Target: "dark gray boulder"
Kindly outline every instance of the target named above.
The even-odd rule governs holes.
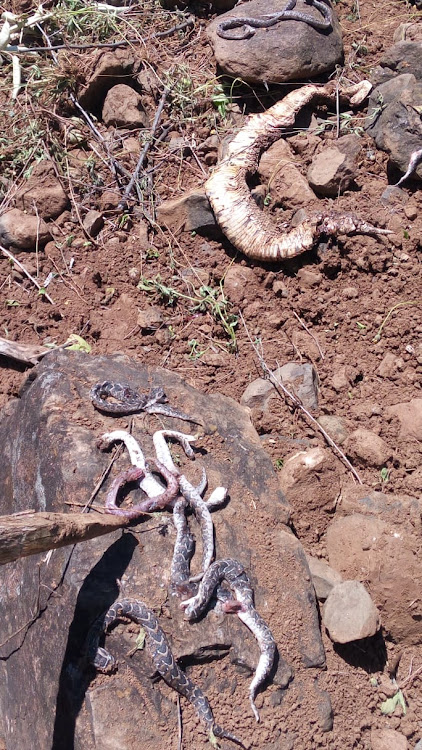
[[[236,616],[223,615],[212,609],[199,623],[185,623],[178,602],[167,595],[174,531],[170,514],[165,512],[130,529],[26,559],[0,567],[0,709],[6,750],[27,750],[35,745],[40,750],[85,750],[111,748],[134,750],[162,747],[165,733],[177,731],[177,715],[173,692],[161,682],[152,683],[153,668],[147,656],[138,651],[132,659],[127,654],[135,644],[137,628],[120,624],[107,639],[107,645],[119,661],[117,674],[98,677],[84,662],[84,643],[93,620],[123,592],[126,597],[140,598],[156,611],[177,656],[186,665],[205,661],[199,678],[194,668],[193,677],[210,695],[217,721],[222,706],[229,700],[245,713],[249,711],[247,687],[260,655],[255,640]],[[227,505],[214,513],[217,557],[237,557],[249,571],[255,588],[257,607],[273,630],[280,654],[269,687],[257,698],[263,714],[276,718],[277,710],[269,701],[273,690],[313,690],[314,676],[311,669],[325,664],[315,599],[303,548],[286,527],[290,511],[278,487],[277,477],[245,410],[231,399],[218,395],[201,394],[172,372],[142,366],[124,356],[98,357],[63,351],[49,353],[27,379],[20,397],[4,408],[0,425],[0,511],[3,515],[28,509],[70,512],[87,501],[111,457],[99,451],[95,442],[104,431],[128,426],[128,419],[101,415],[90,404],[89,391],[94,382],[107,379],[127,382],[141,391],[162,384],[171,403],[204,423],[195,463],[186,464],[186,474],[196,481],[204,464],[211,489],[220,484],[230,487]],[[150,415],[135,416],[132,433],[139,438],[148,455],[152,452],[151,433],[163,425],[192,432],[186,423]],[[121,454],[95,500],[100,504],[114,475],[127,466],[127,456]],[[224,682],[213,664],[224,656]],[[268,542],[274,551],[270,558],[267,553]],[[299,670],[301,679],[290,681]],[[134,503],[141,492],[134,491]]]

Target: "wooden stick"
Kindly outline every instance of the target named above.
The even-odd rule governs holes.
[[[131,523],[126,517],[107,514],[94,516],[86,513],[32,513],[24,515],[20,514],[5,516],[0,516],[0,565],[34,554],[89,540],[127,526]]]
[[[52,350],[48,347],[27,344],[19,343],[0,337],[0,355],[2,355],[28,365],[36,365],[41,358],[46,354]]]

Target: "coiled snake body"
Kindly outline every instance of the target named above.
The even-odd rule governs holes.
[[[167,397],[162,387],[154,387],[146,394],[141,394],[137,391],[126,384],[111,381],[97,382],[91,389],[90,393],[91,401],[96,408],[104,413],[116,415],[126,415],[141,411],[152,414],[161,414],[165,416],[174,417],[186,421],[195,422],[195,420],[170,406],[167,402]],[[113,401],[109,400],[111,397]]]
[[[146,647],[157,671],[169,686],[188,699],[194,707],[200,719],[208,731],[211,742],[216,745],[215,738],[225,738],[243,747],[242,741],[215,723],[211,707],[207,698],[202,692],[178,666],[173,655],[168,639],[159,624],[154,614],[142,601],[130,599],[123,599],[115,602],[103,616],[99,617],[90,632],[88,646],[88,659],[93,666],[100,671],[107,672],[111,671],[116,663],[114,657],[104,648],[97,646],[101,635],[115,622],[120,618],[127,617],[140,625],[145,630],[145,637]]]

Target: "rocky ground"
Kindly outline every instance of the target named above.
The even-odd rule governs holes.
[[[327,52],[343,83],[368,78],[377,86],[369,101],[356,112],[320,107],[264,155],[250,185],[263,209],[281,227],[297,218],[297,211],[323,205],[355,213],[393,234],[381,237],[355,236],[323,241],[313,251],[286,263],[262,264],[239,255],[217,228],[202,187],[227,137],[238,131],[248,114],[264,110],[280,98],[296,77],[266,80],[261,60],[245,73],[246,47],[238,74],[206,28],[212,16],[211,8],[168,10],[149,2],[116,18],[96,12],[89,16],[77,2],[45,7],[54,17],[42,23],[51,45],[101,44],[130,36],[134,44],[111,50],[74,48],[22,58],[23,88],[13,101],[10,55],[5,55],[1,92],[0,189],[2,198],[0,280],[2,298],[0,335],[6,340],[46,347],[62,346],[72,334],[95,356],[123,352],[142,364],[169,368],[203,393],[229,395],[250,409],[251,420],[274,465],[291,510],[291,526],[309,556],[328,563],[341,577],[363,583],[377,608],[382,636],[335,646],[322,627],[327,664],[317,681],[331,698],[333,722],[316,720],[314,702],[268,692],[278,717],[255,729],[245,717],[253,748],[308,750],[315,747],[387,750],[422,748],[421,468],[422,415],[421,206],[420,176],[394,187],[406,169],[410,153],[422,145],[421,11],[403,0],[342,0],[334,5],[344,43],[344,64],[336,40]],[[0,402],[3,407],[18,395],[29,366],[1,356]],[[314,421],[296,403],[258,378],[292,361],[306,368],[297,375],[277,373],[287,388],[297,394]],[[225,677],[220,665],[196,668],[195,678],[205,680],[215,711],[231,716],[216,687]],[[135,201],[122,211],[118,206],[145,144],[150,145]],[[282,564],[276,548],[250,523],[249,542],[256,543],[269,571]],[[198,747],[194,717],[188,710],[184,747]],[[166,85],[163,110],[151,145],[150,130]],[[321,604],[331,586],[326,570],[311,569],[327,588],[320,595]],[[35,30],[24,37],[27,45],[48,43]],[[242,75],[247,84],[226,78],[216,66],[213,48],[220,65],[233,76]],[[18,13],[34,9],[18,0],[4,9]],[[181,24],[183,28],[168,36],[151,38]],[[297,62],[296,78],[313,77],[301,67]],[[318,424],[334,439],[334,446],[326,442]],[[278,628],[277,601],[269,601]],[[75,101],[91,116],[91,129]],[[242,709],[236,708],[237,729],[242,723]],[[168,746],[176,747],[177,737],[167,737]],[[319,57],[314,75],[323,73]]]

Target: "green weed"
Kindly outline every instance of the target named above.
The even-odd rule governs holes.
[[[234,314],[230,311],[231,304],[225,297],[221,282],[217,289],[206,285],[201,286],[191,295],[183,293],[178,290],[163,283],[160,276],[158,275],[153,279],[147,279],[143,276],[138,284],[138,288],[146,292],[154,294],[160,297],[167,305],[174,305],[177,300],[184,300],[190,303],[190,308],[192,312],[209,312],[215,321],[219,323],[229,340],[229,349],[236,352],[237,346],[235,330],[238,323],[238,316]]]

